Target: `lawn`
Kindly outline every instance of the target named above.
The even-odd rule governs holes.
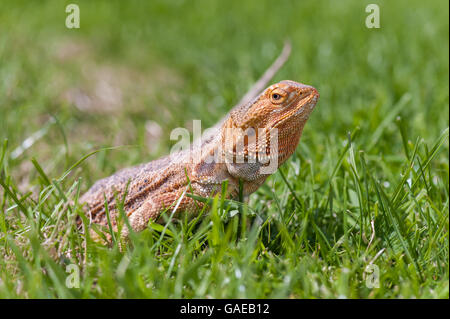
[[[447,1],[236,1],[1,1],[0,7],[0,298],[449,298],[449,10]],[[170,220],[165,228],[151,223],[146,231],[132,235],[129,242],[105,247],[76,230],[75,216],[82,212],[78,197],[97,180],[125,167],[150,161],[168,153],[176,141],[170,140],[170,132],[177,127],[192,128],[192,119],[201,120],[203,130],[217,123],[246,92],[279,54],[286,39],[293,43],[290,59],[271,82],[288,79],[315,86],[322,97],[306,126],[297,152],[242,205],[234,206],[215,197],[197,219]],[[80,8],[80,29],[67,29],[65,6],[75,2]],[[380,28],[366,28],[367,4],[376,2],[380,9]]]

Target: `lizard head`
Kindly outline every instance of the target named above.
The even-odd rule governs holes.
[[[277,168],[292,155],[296,148],[306,122],[318,101],[319,95],[314,87],[291,81],[285,80],[270,86],[250,102],[232,111],[224,126],[224,131],[228,132],[224,140],[224,150],[228,160],[227,164],[231,173],[239,177],[239,169],[248,169],[250,165],[240,165],[236,157],[243,158],[244,162],[252,160],[257,164],[252,166],[259,166],[263,160],[277,160]]]
[[[250,127],[257,128],[255,127],[268,129],[289,127],[293,129],[305,123],[317,103],[319,96],[318,92],[314,87],[289,80],[285,80],[271,86],[266,89],[252,101],[238,109],[234,110],[231,114],[234,126],[239,128],[246,129]]]

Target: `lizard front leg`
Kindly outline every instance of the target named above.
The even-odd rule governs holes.
[[[137,209],[128,214],[128,218],[131,228],[136,232],[144,230],[147,226],[150,220],[158,222],[161,219],[160,214],[165,210],[172,213],[174,209],[176,213],[190,211],[196,208],[203,208],[203,203],[197,201],[190,197],[187,196],[183,189],[182,191],[177,191],[159,194],[159,195],[150,197]],[[129,233],[128,227],[124,227],[122,231],[122,236],[127,237]]]

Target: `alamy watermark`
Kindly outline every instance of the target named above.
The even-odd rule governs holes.
[[[65,282],[67,288],[80,288],[80,271],[79,267],[75,264],[70,264],[66,266],[66,273],[68,273],[68,275]]]
[[[365,11],[366,12],[370,14],[366,17],[365,23],[366,27],[370,29],[373,28],[380,28],[380,9],[378,5],[376,4],[370,4],[366,6]]]
[[[66,27],[70,29],[76,28],[80,28],[80,10],[78,5],[76,4],[70,4],[66,6],[65,11],[68,14],[66,18],[65,23]]]
[[[255,164],[259,169],[259,174],[272,174],[277,170],[279,157],[278,140],[278,129],[256,128],[250,127],[245,129],[233,127],[224,127],[220,130],[214,128],[205,130],[203,134],[201,132],[201,120],[193,120],[193,143],[191,143],[191,134],[189,130],[185,128],[177,128],[173,130],[170,135],[170,139],[177,141],[170,151],[171,163],[203,163],[207,164],[214,163],[224,163],[230,166],[239,166],[239,164]]]
[[[380,279],[379,281],[380,275],[380,271],[378,266],[374,264],[370,264],[365,268],[364,275],[365,279],[366,287],[370,289],[376,288],[380,288]]]

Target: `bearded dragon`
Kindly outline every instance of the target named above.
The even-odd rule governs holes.
[[[185,213],[195,215],[205,204],[185,194],[190,191],[196,196],[209,197],[221,192],[221,186],[224,181],[228,181],[226,198],[237,199],[240,193],[247,196],[256,191],[264,182],[268,176],[276,171],[294,152],[299,142],[304,127],[319,98],[319,94],[314,87],[291,81],[285,80],[268,87],[255,97],[236,106],[211,130],[187,149],[153,161],[133,167],[124,169],[111,176],[98,181],[80,198],[80,202],[87,203],[86,212],[92,223],[107,226],[108,222],[105,208],[107,204],[112,224],[116,228],[118,211],[115,198],[121,198],[125,193],[124,208],[131,228],[137,232],[145,229],[150,220],[160,222],[160,213],[167,209],[173,209],[175,214]],[[128,230],[125,226],[122,231],[123,236],[128,236]],[[258,82],[256,87],[265,81]]]

